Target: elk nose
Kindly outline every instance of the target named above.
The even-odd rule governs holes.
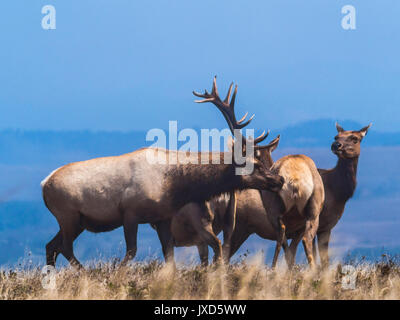
[[[332,150],[335,151],[339,150],[342,145],[338,142],[334,142],[331,147]]]
[[[282,188],[284,184],[285,181],[283,177],[282,176],[278,176],[280,177],[276,180],[275,185],[271,190],[271,191],[275,192],[279,192]]]

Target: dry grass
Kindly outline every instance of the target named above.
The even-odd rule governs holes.
[[[344,290],[342,286],[343,275],[341,264],[332,265],[327,271],[311,271],[305,266],[296,266],[292,272],[288,272],[283,266],[273,271],[264,264],[261,256],[257,256],[251,260],[225,266],[203,268],[199,266],[179,266],[175,269],[156,260],[145,262],[137,262],[128,267],[118,268],[116,262],[98,262],[79,272],[70,268],[60,268],[55,275],[56,287],[53,289],[44,289],[42,285],[43,276],[39,267],[22,270],[0,271],[0,299],[400,299],[400,265],[387,257],[376,263],[352,263],[356,272],[355,290]]]

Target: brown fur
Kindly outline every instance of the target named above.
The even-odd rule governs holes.
[[[302,240],[308,261],[312,268],[315,264],[314,259],[312,259],[312,244],[318,228],[319,218],[325,198],[323,183],[320,175],[313,161],[309,158],[303,155],[297,155],[293,156],[287,156],[280,159],[271,167],[271,171],[283,176],[285,180],[285,183],[279,194],[272,194],[267,191],[262,191],[262,200],[269,219],[276,233],[277,242],[274,256],[272,266],[275,267],[281,247],[284,247],[288,264],[290,268],[293,263],[294,257],[288,249],[286,233],[288,228],[288,215],[296,210],[295,219],[305,221],[301,224],[301,229],[298,231],[291,244]]]
[[[223,230],[224,238],[223,250],[225,259],[229,259],[229,254],[231,250],[231,239],[236,226],[237,196],[235,191],[215,197],[208,202],[204,206],[200,203],[192,203],[181,208],[173,218],[171,224],[171,230],[174,237],[174,242],[175,246],[198,246],[200,257],[203,264],[208,264],[208,244],[215,250],[215,247],[220,246],[220,241],[214,236]],[[273,162],[270,154],[277,146],[279,142],[279,136],[264,147],[256,151],[255,156],[265,168],[270,168]]]
[[[327,170],[325,169],[318,169],[324,184],[325,196],[325,200],[323,209],[319,217],[319,225],[317,233],[318,247],[322,265],[326,267],[329,263],[328,249],[331,231],[341,218],[347,201],[352,197],[356,187],[356,177],[358,160],[360,153],[360,143],[367,132],[369,127],[365,127],[359,131],[345,131],[339,127],[338,132],[338,136],[334,139],[342,144],[342,149],[349,149],[346,151],[338,152],[332,151],[338,155],[338,160],[335,168]],[[255,233],[262,238],[270,240],[277,240],[272,227],[266,217],[266,211],[262,208],[261,197],[259,192],[255,190],[245,190],[238,193],[237,216],[236,226],[232,238],[232,245],[229,257],[231,257],[251,234]],[[290,239],[296,236],[299,230],[304,223],[304,219],[299,219],[296,210],[291,210],[284,218],[287,238]],[[218,221],[222,220],[226,210],[226,206],[216,208],[213,226],[215,234],[220,233],[221,227]],[[290,247],[293,264],[297,246],[294,242]],[[351,138],[355,134],[359,141],[356,143],[345,140]],[[272,164],[272,158],[268,158],[268,162]]]
[[[315,235],[318,216],[321,211],[324,195],[321,178],[312,160],[303,155],[294,155],[282,158],[272,167],[271,171],[284,175],[285,184],[289,186],[292,193],[281,194],[282,190],[279,195],[265,191],[245,190],[237,193],[236,225],[230,239],[226,244],[227,256],[228,260],[251,233],[260,230],[260,235],[273,240],[281,239],[280,243],[286,245],[282,230],[294,234],[300,229],[304,229],[301,234],[307,244],[307,256],[312,255],[312,240]],[[207,216],[213,221],[208,221],[208,225],[212,225],[214,233],[218,234],[224,226],[225,218],[230,212],[227,205],[227,200],[220,197],[209,201],[213,212],[209,215],[196,210],[197,215],[193,215],[187,207],[181,209],[173,219],[172,225],[176,226],[172,231],[174,238],[179,239],[175,244],[179,246],[198,245],[200,257],[203,264],[207,263],[208,259],[207,246],[196,232],[196,225],[201,225],[202,217]],[[271,153],[277,146],[279,138],[270,147],[259,151],[257,155],[263,159],[264,165],[270,168],[273,164]],[[305,177],[312,180],[313,187],[311,195],[304,187],[301,180]],[[295,206],[301,204],[303,199],[302,210],[298,213],[290,207],[285,207],[284,197],[290,197],[287,203]],[[295,217],[301,218],[301,222],[295,225],[290,223],[290,216],[293,212]],[[309,259],[311,265],[315,262]],[[274,258],[274,265],[277,259]],[[306,198],[304,202],[303,194]]]
[[[337,124],[338,133],[332,146],[332,151],[337,155],[338,159],[336,166],[332,169],[328,170],[320,169],[319,171],[323,180],[326,194],[326,199],[323,210],[320,217],[320,226],[317,233],[318,247],[322,266],[325,267],[329,264],[329,258],[328,251],[331,232],[340,219],[344,211],[345,206],[348,200],[353,196],[357,183],[357,178],[356,180],[358,161],[361,149],[360,144],[367,133],[370,125],[365,127],[358,131],[346,131]],[[340,145],[337,150],[337,143]]]
[[[173,259],[173,241],[171,233],[171,217],[182,207],[192,202],[197,203],[200,210],[208,210],[205,201],[224,192],[247,188],[279,190],[283,185],[282,177],[272,173],[259,159],[254,159],[255,168],[251,174],[240,176],[234,174],[237,164],[204,164],[200,161],[192,165],[181,160],[187,156],[196,159],[212,158],[212,153],[189,153],[149,148],[145,148],[120,156],[99,158],[68,164],[50,174],[42,183],[43,198],[46,205],[59,223],[60,231],[46,246],[47,265],[55,265],[57,256],[62,253],[71,264],[81,266],[73,252],[73,242],[85,229],[94,232],[109,231],[123,225],[127,251],[123,263],[126,263],[136,255],[138,223],[150,223],[154,225],[160,239],[166,260]],[[222,112],[232,131],[238,127],[233,110],[234,99],[227,105],[219,99],[214,78],[213,94],[223,106]],[[148,161],[148,154],[153,155],[152,159],[165,155],[164,160],[173,156],[178,161],[173,163],[168,161],[164,164]],[[224,159],[225,153],[216,153],[220,159]],[[222,254],[217,252],[217,258]]]
[[[187,203],[194,202],[202,202],[207,201],[216,195],[233,190],[244,188],[244,185],[240,176],[235,174],[235,168],[234,166],[221,163],[222,164],[212,164],[201,166],[188,164],[183,166],[179,166],[167,172],[165,176],[165,195],[171,198],[173,206],[177,208],[177,210]],[[194,185],[193,181],[197,181]],[[221,154],[222,159],[223,154]]]

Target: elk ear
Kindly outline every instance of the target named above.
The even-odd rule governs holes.
[[[344,131],[345,131],[338,123],[337,121],[336,124],[335,123],[336,127],[336,128],[338,132],[339,133],[340,133]]]
[[[365,127],[360,130],[359,131],[360,135],[361,133],[362,138],[364,138],[372,124],[371,122],[369,125]]]

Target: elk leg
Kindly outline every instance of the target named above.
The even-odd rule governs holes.
[[[62,250],[63,241],[62,236],[61,229],[51,241],[47,243],[46,248],[46,264],[48,265],[55,266],[57,257]]]
[[[283,222],[282,217],[278,217],[276,225],[277,234],[277,238],[275,250],[272,264],[272,268],[275,268],[277,263],[278,257],[283,243],[285,243],[285,247],[287,248],[287,241],[285,233],[286,232],[286,228]]]
[[[318,246],[318,247],[321,263],[322,268],[325,268],[329,266],[329,256],[328,252],[331,230],[327,231],[321,232],[317,234]]]
[[[79,216],[77,222],[74,218],[69,224],[65,225],[65,224],[61,226],[62,240],[63,243],[61,252],[71,265],[78,268],[78,269],[83,267],[74,255],[73,250],[73,243],[76,238],[82,233],[84,229],[80,226],[79,221]]]
[[[156,226],[157,233],[162,246],[162,249],[164,257],[166,263],[174,263],[174,243],[172,234],[171,229],[171,219],[167,220],[165,220],[157,223]]]
[[[276,233],[276,243],[274,255],[272,264],[272,268],[275,268],[282,245],[287,249],[286,228],[283,222],[283,216],[286,209],[284,204],[281,198],[275,194],[273,194],[270,192],[264,192],[262,199],[264,208],[268,208],[267,211],[267,217],[269,220]]]
[[[286,260],[289,269],[290,271],[293,267],[295,263],[295,259],[298,246],[298,245],[303,237],[304,235],[304,228],[301,230],[297,231],[292,240],[285,256]]]
[[[313,253],[314,261],[317,262],[317,250],[316,237],[317,237],[316,235],[313,239],[312,246],[313,244],[313,251],[312,249]]]
[[[209,251],[208,253],[208,248],[207,244],[201,244],[197,245],[197,246],[200,258],[201,264],[201,265],[205,267],[208,266],[208,257]]]
[[[230,258],[231,246],[232,235],[234,231],[235,227],[236,217],[237,197],[235,192],[231,192],[230,197],[229,204],[225,216],[224,214],[223,233],[224,240],[222,248],[223,254],[224,263],[228,263]]]
[[[209,245],[213,249],[214,253],[213,262],[219,262],[222,256],[222,247],[221,242],[218,238],[214,233],[212,229],[211,225],[207,225],[199,231],[199,234],[203,241]]]
[[[312,243],[315,236],[315,232],[318,227],[318,221],[314,221],[308,220],[306,222],[306,231],[304,234],[303,240],[303,244],[305,251],[306,256],[309,264],[311,268],[315,267],[315,261],[313,253],[313,245]]]
[[[135,257],[137,250],[137,241],[138,223],[135,222],[128,219],[125,220],[123,226],[126,245],[126,253],[124,258],[121,263],[121,267],[125,265],[131,260]]]
[[[233,233],[231,241],[231,247],[230,249],[228,263],[229,261],[229,260],[237,251],[240,247],[247,239],[250,235],[250,233],[246,230],[239,229],[239,226],[238,226]]]
[[[319,214],[322,207],[312,198],[311,198],[305,209],[306,219],[305,229],[303,239],[303,244],[308,262],[311,268],[315,267],[315,261],[313,253],[313,239],[315,238],[319,223]]]
[[[204,203],[192,203],[190,208],[191,212],[191,224],[195,230],[201,240],[212,248],[214,252],[213,262],[219,262],[222,256],[222,249],[221,242],[215,234],[212,227],[212,224],[214,217],[213,213],[209,207]]]
[[[285,258],[288,251],[289,248],[287,239],[286,234],[285,232],[284,235],[282,243],[282,247],[284,250]],[[286,226],[285,229],[286,231]]]

